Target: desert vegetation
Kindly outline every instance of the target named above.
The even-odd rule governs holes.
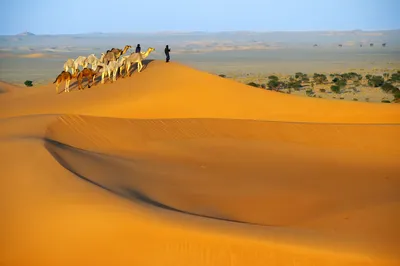
[[[32,87],[33,86],[33,82],[30,80],[26,80],[24,83],[24,85],[28,87]]]
[[[284,93],[300,95],[310,97],[356,101],[374,102],[391,103],[400,101],[400,70],[385,70],[380,72],[374,71],[367,72],[363,70],[358,72],[354,71],[339,73],[314,73],[310,74],[299,72],[289,75],[272,74],[266,75],[262,78],[258,77],[257,80],[249,74],[246,79],[235,77],[229,77],[242,82],[250,86]],[[228,78],[224,73],[218,75]]]

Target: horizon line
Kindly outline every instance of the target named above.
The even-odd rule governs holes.
[[[24,33],[29,33],[34,35],[32,36],[48,36],[71,35],[79,35],[102,34],[171,34],[178,33],[179,34],[186,33],[238,33],[244,32],[249,33],[280,33],[284,32],[288,33],[301,32],[355,32],[359,31],[364,32],[371,32],[394,31],[400,31],[400,27],[395,29],[363,29],[341,30],[328,29],[322,30],[220,30],[216,31],[198,30],[172,30],[150,31],[143,31],[117,32],[119,31],[111,32],[106,32],[96,31],[81,33],[58,33],[36,34],[34,32],[26,31],[21,32],[14,34],[0,34],[0,36],[24,36]]]

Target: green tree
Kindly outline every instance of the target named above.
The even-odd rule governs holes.
[[[301,82],[302,81],[289,81],[287,85],[289,87],[287,88],[292,88],[296,90],[300,90],[298,89],[302,87]]]
[[[385,82],[383,77],[382,76],[378,76],[374,75],[375,76],[371,76],[368,81],[368,85],[372,87],[379,87],[383,85],[384,83]]]
[[[332,85],[331,87],[331,91],[336,93],[340,93],[340,87],[336,85]]]
[[[280,79],[278,77],[274,75],[271,75],[267,78],[270,80],[274,80],[278,81]]]
[[[260,86],[261,88],[260,84],[254,82],[251,82],[247,83],[247,85],[259,88]]]
[[[274,89],[278,88],[281,84],[278,80],[272,79],[268,81],[267,85],[269,89]]]
[[[393,93],[397,91],[399,89],[392,84],[388,82],[385,82],[381,87],[382,91],[383,91],[387,93]]]
[[[327,81],[327,79],[326,75],[322,74],[314,73],[313,77],[314,81],[318,84],[321,84]]]
[[[400,99],[400,90],[398,90],[394,92],[393,95],[395,100],[396,100]]]
[[[28,87],[32,87],[33,85],[31,80],[26,80],[24,83],[24,85]]]
[[[390,79],[391,81],[397,83],[395,82],[400,82],[400,71],[396,72],[398,73],[394,73],[392,74]]]

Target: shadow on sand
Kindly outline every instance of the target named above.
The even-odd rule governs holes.
[[[70,164],[68,162],[57,150],[61,150],[86,153],[90,156],[103,156],[110,157],[115,159],[119,157],[110,156],[110,155],[93,152],[80,149],[51,139],[45,138],[44,141],[45,141],[44,145],[46,149],[60,165],[73,174],[77,177],[81,179],[107,191],[129,200],[133,202],[137,202],[168,211],[171,211],[183,214],[229,222],[244,224],[248,224],[258,226],[267,226],[261,224],[251,223],[227,218],[219,216],[211,216],[189,212],[172,207],[155,200],[150,197],[143,192],[135,188],[131,187],[122,186],[114,188],[107,186],[92,180],[91,178],[80,173]],[[130,159],[122,158],[124,160],[128,160]]]

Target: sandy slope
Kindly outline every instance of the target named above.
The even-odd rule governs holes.
[[[0,209],[2,213],[0,265],[283,265],[395,265],[399,264],[400,234],[400,183],[398,159],[400,155],[400,109],[398,105],[332,101],[299,97],[257,89],[194,70],[178,64],[152,61],[143,72],[115,83],[95,86],[89,89],[56,95],[54,84],[0,94],[0,146],[1,162]]]

